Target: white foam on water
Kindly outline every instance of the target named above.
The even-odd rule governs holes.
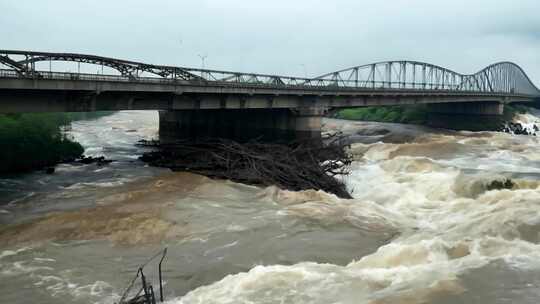
[[[158,126],[158,117],[157,112],[149,111],[121,111],[108,116],[99,118],[94,120],[73,122],[71,131],[68,132],[74,139],[85,147],[85,154],[89,156],[103,156],[114,159],[133,159],[133,156],[126,157],[117,151],[124,149],[131,151],[138,149],[133,145],[139,140],[144,139],[150,140],[157,136]],[[134,153],[130,152],[131,156]]]
[[[50,258],[34,258],[35,261],[42,262],[54,262],[57,260]]]
[[[494,180],[504,180],[504,176],[490,173],[466,174],[454,163],[431,158],[396,154],[400,146],[377,143],[370,145],[355,145],[352,150],[357,152],[352,172],[346,179],[355,199],[343,200],[320,191],[293,192],[270,189],[265,192],[271,200],[284,207],[279,211],[286,216],[304,217],[320,221],[347,223],[364,230],[381,231],[397,230],[401,233],[388,244],[380,247],[377,251],[345,266],[329,264],[305,263],[290,265],[257,266],[247,272],[228,276],[218,282],[195,289],[183,297],[172,300],[169,303],[425,303],[439,294],[459,294],[465,290],[459,279],[460,275],[496,261],[502,261],[515,268],[523,269],[540,268],[540,249],[538,233],[526,234],[526,228],[540,225],[540,192],[534,181],[521,183],[532,185],[519,189],[520,181],[514,189],[489,190],[488,185]],[[509,158],[514,163],[524,161],[517,152],[500,148],[513,143],[508,134],[497,138],[496,149],[485,152],[485,157],[496,162]],[[525,141],[520,149],[530,150],[540,147],[536,141]],[[447,136],[446,140],[456,142],[463,138]],[[519,166],[514,165],[513,169],[522,170]]]
[[[9,280],[10,277],[17,276],[25,277],[31,281],[33,286],[47,291],[51,296],[66,299],[65,297],[69,296],[75,299],[86,299],[94,303],[112,303],[120,298],[111,284],[103,281],[97,281],[87,284],[75,283],[73,276],[74,270],[61,270],[56,267],[56,260],[51,258],[43,257],[36,257],[32,259],[18,260],[12,261],[21,254],[28,253],[32,254],[30,246],[15,250],[5,250],[0,255],[0,259],[10,259],[11,261],[4,261],[0,266],[0,273],[3,277],[2,280]]]
[[[203,256],[207,256],[211,254],[215,253],[224,249],[226,249],[237,245],[238,243],[238,241],[234,241],[234,242],[229,243],[218,247],[206,250],[203,254]]]
[[[10,264],[5,264],[1,265],[2,267],[1,274],[7,276],[13,276],[17,275],[26,274],[42,271],[51,271],[55,269],[52,267],[35,265],[28,261],[16,261]]]
[[[72,185],[66,187],[63,189],[71,190],[75,190],[82,189],[90,187],[105,188],[117,187],[123,185],[132,181],[134,179],[126,178],[118,178],[118,179],[106,181],[98,182],[90,182],[76,183]]]
[[[539,134],[540,126],[540,116],[539,118],[540,113],[537,109],[529,108],[528,109],[529,113],[523,113],[517,114],[514,118],[513,122],[521,124],[522,127],[530,134]]]
[[[85,170],[85,165],[71,164],[67,163],[69,164],[58,164],[55,168],[55,172],[58,173],[78,172]]]
[[[341,265],[304,262],[291,265],[259,265],[246,272],[230,275],[215,283],[194,289],[183,297],[172,300],[168,303],[424,303],[440,294],[458,294],[465,291],[459,276],[496,261],[501,261],[516,269],[540,269],[540,238],[536,226],[540,226],[540,182],[532,180],[516,180],[513,189],[490,190],[488,186],[493,180],[502,181],[506,176],[498,171],[521,172],[540,172],[529,163],[536,160],[540,143],[538,139],[499,134],[484,133],[480,134],[462,133],[454,135],[438,135],[419,142],[404,144],[355,144],[351,150],[355,158],[351,173],[345,180],[355,199],[344,200],[320,191],[283,191],[272,186],[260,191],[257,198],[274,208],[263,215],[245,216],[246,220],[259,221],[256,217],[270,215],[275,219],[290,217],[315,221],[324,225],[345,224],[363,231],[389,234],[389,242],[372,253],[346,265]],[[17,261],[1,268],[29,274],[39,286],[56,296],[67,294],[77,297],[98,297],[100,302],[117,297],[108,283],[98,281],[87,284],[75,283],[67,274],[55,271],[52,262],[43,258],[30,262]],[[242,191],[232,192],[233,184],[225,191],[217,186],[208,184],[201,186],[196,190],[229,201],[237,201]],[[207,242],[206,236],[216,231],[243,231],[244,227],[234,224],[209,229],[182,241]],[[219,213],[227,211],[224,205],[212,200],[200,205],[208,212]],[[205,255],[221,252],[238,245],[239,240],[206,250]],[[462,169],[483,169],[487,171],[473,174]],[[180,206],[187,204],[190,198],[176,202]],[[99,188],[104,185],[73,185],[73,187],[95,186]],[[13,257],[13,253],[6,253],[6,257]],[[447,155],[445,149],[454,149]]]
[[[25,252],[32,249],[31,247],[25,247],[14,250],[5,250],[0,253],[0,260],[6,257],[17,255],[17,254]]]
[[[9,201],[7,205],[11,206],[15,205],[20,202],[24,201],[32,197],[37,193],[33,192],[30,192],[28,193],[22,197]]]

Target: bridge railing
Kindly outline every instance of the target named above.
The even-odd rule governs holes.
[[[377,90],[388,90],[388,83],[380,81],[371,82],[369,87],[356,87],[351,81],[349,85],[338,85],[331,81],[324,80],[315,82],[308,79],[297,78],[295,82],[270,83],[262,81],[247,81],[240,79],[214,80],[209,80],[202,78],[191,80],[184,80],[176,78],[144,77],[133,77],[117,75],[76,73],[68,72],[59,72],[39,71],[39,73],[30,75],[21,75],[14,70],[0,69],[0,78],[8,78],[40,80],[69,80],[119,82],[136,82],[140,83],[169,84],[200,85],[209,85],[233,87],[276,88],[276,87],[291,88],[302,88],[326,90],[336,90],[336,89],[348,91]],[[399,87],[399,89],[425,90],[427,88],[438,91],[452,91],[452,88],[438,88],[436,84],[427,84],[421,85],[412,83],[406,87]],[[396,83],[396,89],[398,89],[398,83]],[[343,83],[348,84],[349,80]]]
[[[104,81],[127,82],[133,81],[152,82],[161,82],[166,83],[171,81],[171,79],[152,77],[132,79],[128,77],[118,75],[100,74],[73,73],[71,72],[58,72],[40,71],[37,73],[29,75],[21,75],[15,71],[11,70],[4,69],[0,69],[0,78],[16,78],[20,79],[49,80],[75,80],[98,81]]]

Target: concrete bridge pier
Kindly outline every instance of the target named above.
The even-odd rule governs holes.
[[[317,107],[305,107],[307,108],[285,109],[209,109],[183,110],[168,110],[159,112],[159,134],[161,142],[169,142],[179,140],[187,140],[194,141],[211,138],[224,138],[243,142],[254,139],[267,142],[289,141],[302,138],[320,138],[322,117],[325,109]]]
[[[485,102],[470,102],[448,103],[437,103],[428,105],[429,112],[429,119],[428,124],[434,127],[459,130],[481,131],[482,130],[495,130],[499,128],[504,118],[504,104],[499,101],[487,101]]]
[[[482,115],[502,115],[504,108],[504,104],[497,101],[489,102],[465,102],[443,103],[439,103],[429,104],[430,112],[435,113],[447,114],[451,114]]]

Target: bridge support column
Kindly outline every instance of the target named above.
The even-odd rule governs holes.
[[[292,110],[294,114],[293,120],[293,126],[289,129],[294,132],[295,138],[299,139],[316,138],[321,138],[322,118],[325,112],[326,108],[316,107],[306,107]]]
[[[431,113],[452,114],[480,115],[502,115],[504,108],[504,104],[496,101],[492,102],[471,102],[447,103],[429,104],[429,109]]]
[[[317,138],[321,136],[321,125],[323,109],[315,108],[301,108],[297,109],[216,109],[159,111],[159,128],[160,141],[165,142],[180,140],[189,140],[194,141],[211,138],[221,138],[232,139],[240,142],[255,139],[268,142],[281,141],[289,141],[301,138]]]
[[[428,124],[434,127],[459,130],[481,131],[488,130],[497,130],[501,125],[504,119],[504,104],[497,101],[491,102],[474,102],[450,103],[428,104],[429,114]]]

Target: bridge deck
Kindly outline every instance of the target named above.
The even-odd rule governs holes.
[[[465,75],[434,65],[412,61],[391,61],[350,68],[312,78],[305,78],[155,65],[131,61],[91,55],[0,50],[0,67],[5,66],[10,69],[0,69],[0,112],[49,111],[76,111],[146,109],[174,110],[179,109],[214,109],[336,107],[345,107],[431,103],[472,102],[523,102],[534,101],[540,96],[540,92],[519,66],[508,62],[494,64],[475,74]],[[35,63],[53,60],[105,66],[118,71],[118,75],[71,73],[36,70]]]

